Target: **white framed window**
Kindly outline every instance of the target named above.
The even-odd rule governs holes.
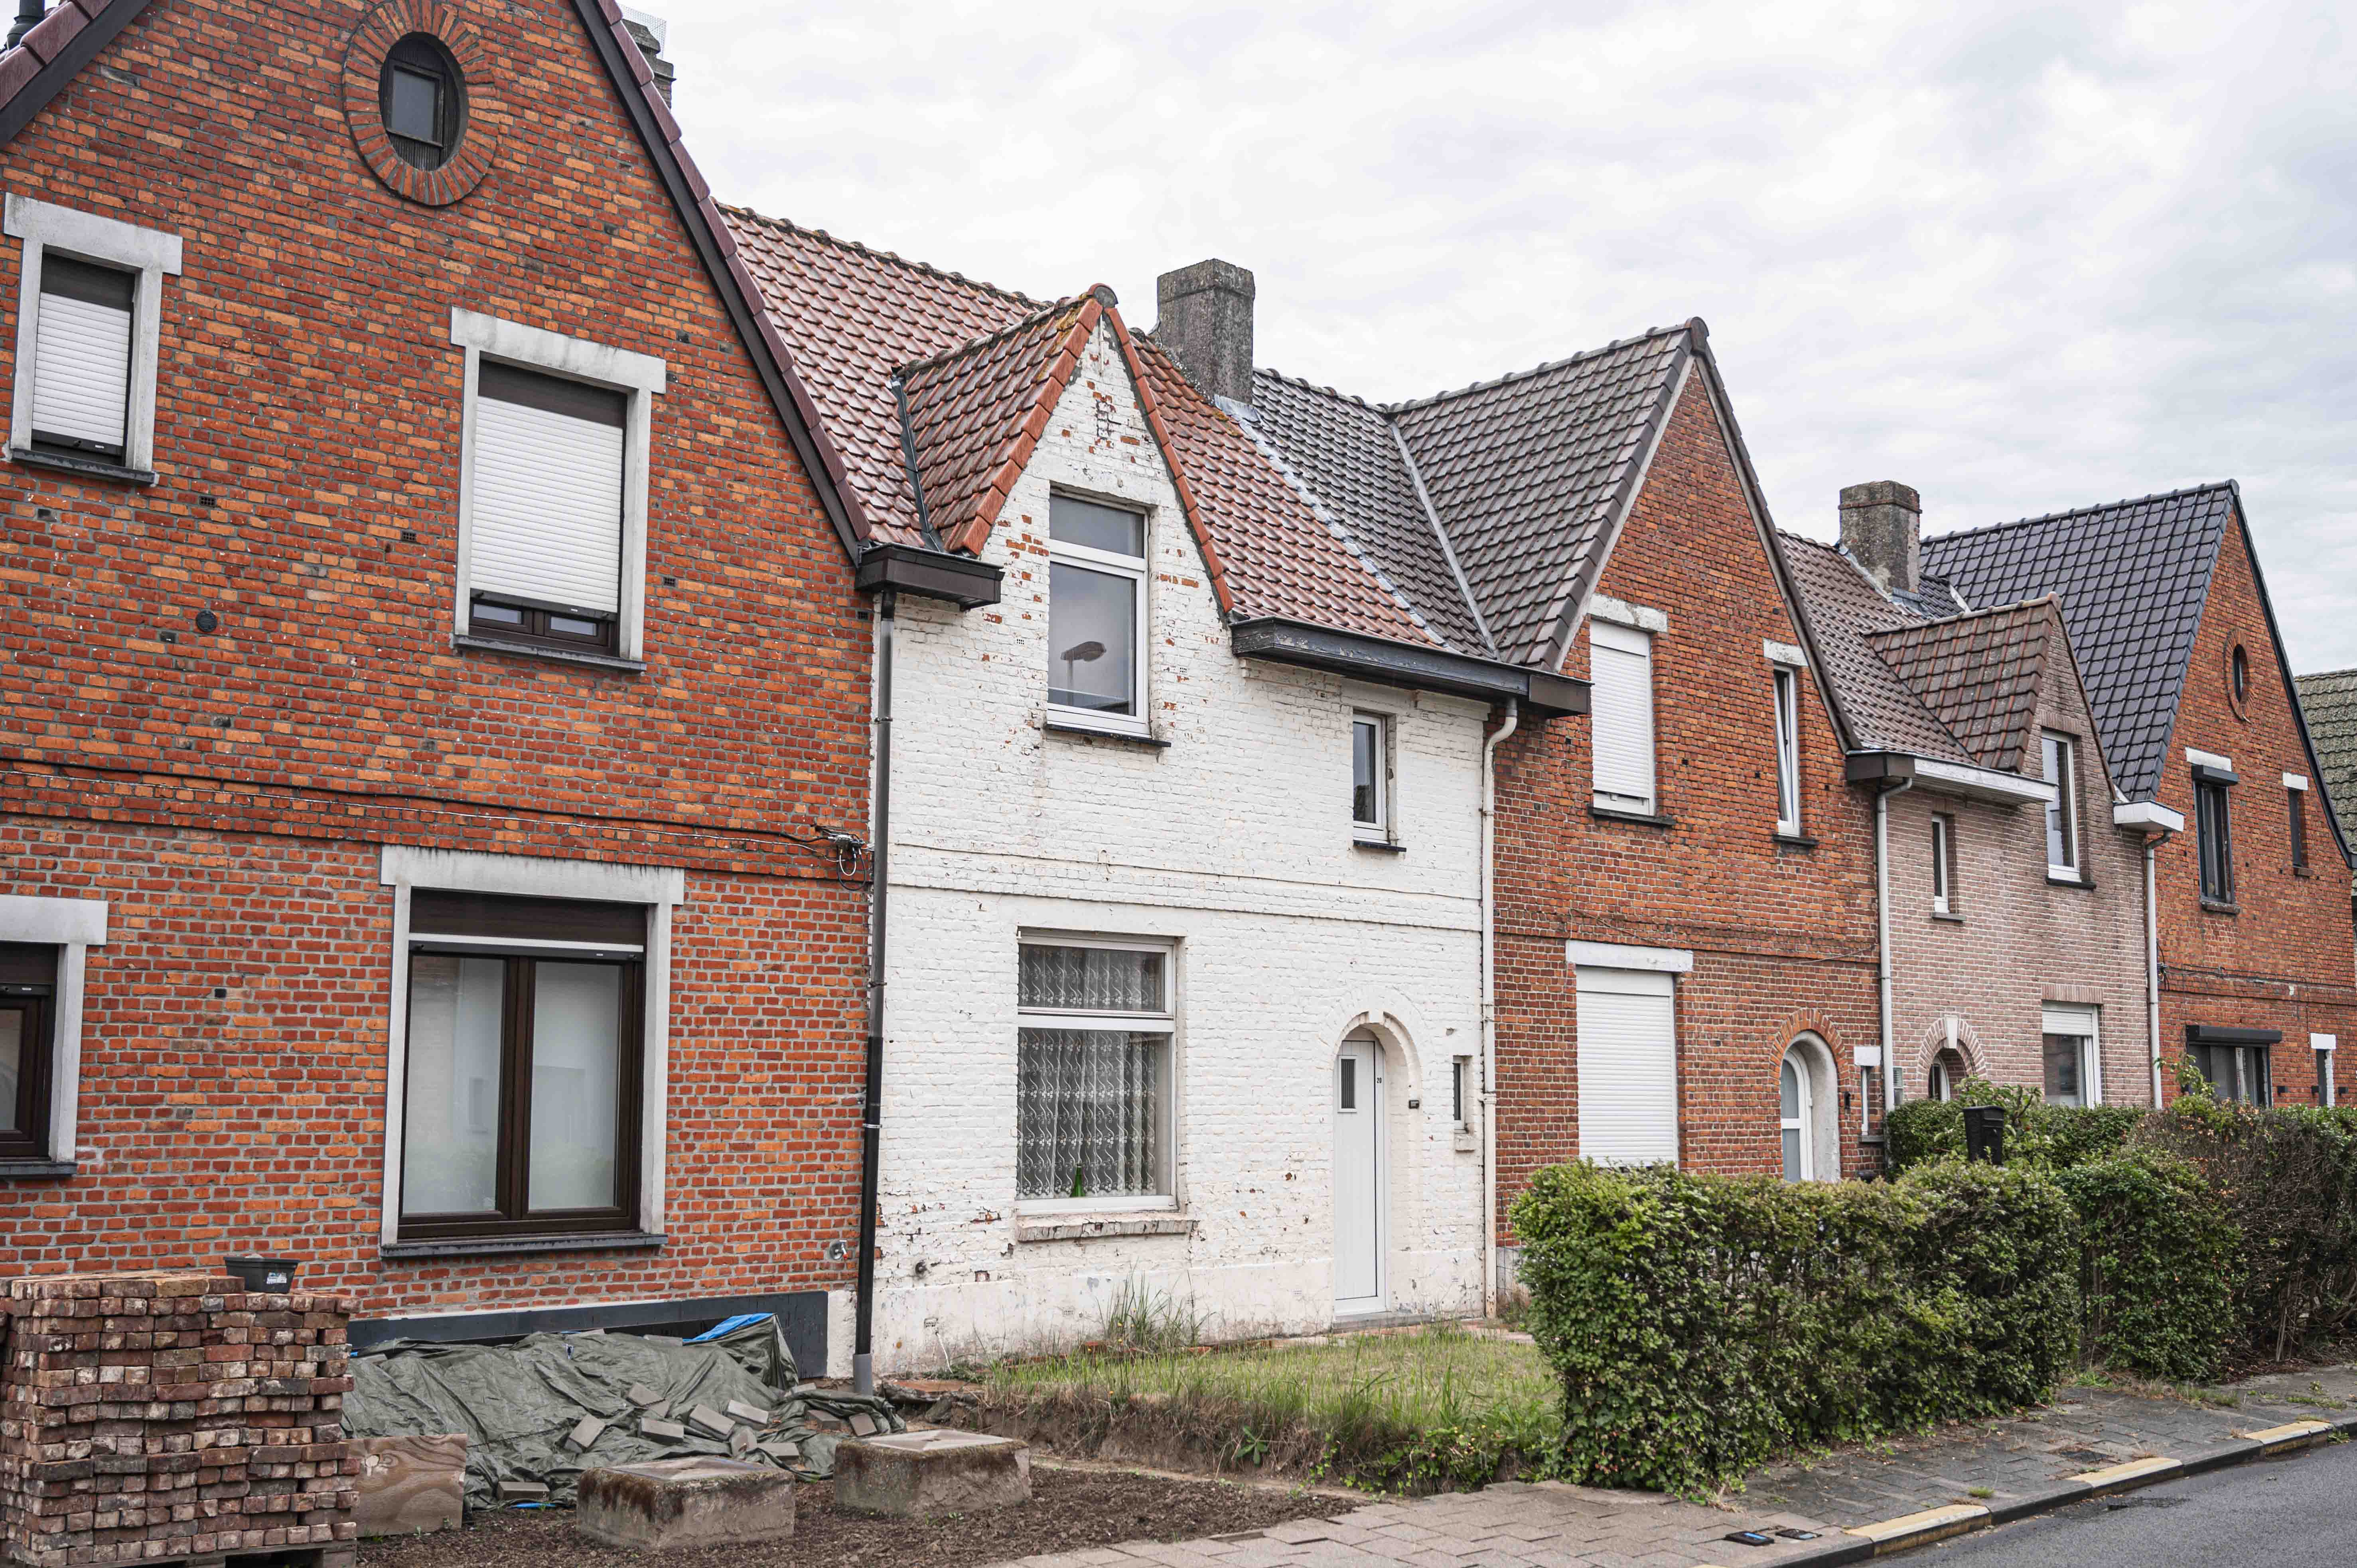
[[[1591,691],[1592,782],[1594,805],[1601,810],[1649,815],[1656,813],[1655,746],[1651,635],[1641,630],[1593,619],[1589,623]]]
[[[1017,1204],[1025,1210],[1174,1208],[1171,1151],[1174,1019],[1173,991],[1174,951],[1168,943],[1039,935],[1023,939],[1018,949],[1017,1086]]]
[[[623,1231],[660,1234],[664,1209],[672,910],[685,899],[684,872],[667,868],[385,845],[380,882],[393,891],[393,961],[388,1020],[382,1245],[488,1246]]]
[[[450,340],[464,350],[456,633],[469,643],[638,660],[640,653],[652,397],[667,389],[667,365],[659,360],[454,307]]]
[[[1802,833],[1800,759],[1799,703],[1800,671],[1780,664],[1772,669],[1776,734],[1777,832],[1796,837]]]
[[[12,456],[152,475],[156,385],[159,358],[162,277],[183,270],[180,237],[9,193],[5,203],[5,232],[23,242],[10,442]]]
[[[1352,822],[1355,836],[1370,842],[1387,842],[1392,833],[1393,779],[1391,723],[1388,715],[1361,712],[1352,716]]]
[[[76,1155],[87,951],[108,941],[108,905],[105,900],[0,894],[0,1175],[70,1175]]]
[[[2047,863],[2050,876],[2068,880],[2081,880],[2080,822],[2075,740],[2049,731],[2041,735],[2042,779],[2056,787],[2056,799],[2047,805],[2045,818]]]
[[[2043,1096],[2048,1103],[2068,1106],[2092,1106],[2103,1103],[2099,1047],[2099,1012],[2097,1008],[2048,1004],[2042,1008]]]
[[[1049,498],[1048,688],[1049,714],[1060,724],[1139,736],[1147,732],[1144,673],[1146,664],[1147,598],[1147,518],[1142,511],[1058,493]]]
[[[1679,1144],[1674,983],[1672,972],[1578,966],[1575,970],[1579,1155],[1604,1165],[1677,1164]]]
[[[1475,1103],[1474,1084],[1474,1061],[1471,1057],[1458,1056],[1451,1058],[1451,1118],[1454,1128],[1460,1132],[1472,1130],[1471,1117]]]
[[[1931,817],[1931,851],[1932,909],[1934,914],[1950,916],[1961,914],[1954,884],[1955,864],[1955,821],[1951,814],[1935,812]]]
[[[2326,1033],[2310,1033],[2309,1039],[2316,1063],[2318,1101],[2321,1104],[2330,1108],[2337,1105],[2337,1085],[2335,1081],[2334,1069],[2337,1053],[2337,1035]]]

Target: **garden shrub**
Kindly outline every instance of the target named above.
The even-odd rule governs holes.
[[[2081,1221],[2082,1351],[2086,1359],[2144,1376],[2179,1382],[2201,1382],[2215,1376],[2235,1334],[2235,1294],[2242,1269],[2242,1237],[2219,1197],[2190,1163],[2156,1149],[2137,1146],[2055,1173]]]
[[[2005,1141],[2007,1162],[2061,1169],[2110,1155],[2130,1138],[2147,1112],[2136,1107],[2106,1106],[2074,1108],[2047,1104],[2036,1090],[1972,1079],[1960,1087],[1954,1101],[1911,1101],[1894,1108],[1887,1118],[1886,1169],[1894,1176],[1938,1159],[1964,1157],[1964,1109],[1966,1105],[1998,1104],[2007,1110]]]
[[[1533,1291],[1529,1324],[1564,1388],[1565,1443],[1558,1467],[1570,1480],[1695,1493],[1730,1479],[1780,1448],[1921,1427],[1938,1418],[1993,1413],[2044,1398],[2072,1357],[2077,1325],[2077,1222],[2060,1186],[2034,1169],[1935,1163],[1893,1184],[1801,1184],[1576,1165],[1542,1170],[1513,1208],[1522,1280]]]

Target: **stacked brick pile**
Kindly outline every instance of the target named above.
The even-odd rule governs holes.
[[[339,1411],[346,1391],[348,1303],[330,1295],[248,1294],[234,1278],[191,1273],[55,1276],[9,1281],[0,1358],[0,1555],[41,1568],[218,1558],[240,1553],[317,1550],[322,1568],[340,1568],[351,1559],[357,1459],[348,1459]]]

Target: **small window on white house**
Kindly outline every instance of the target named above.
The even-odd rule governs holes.
[[[1780,665],[1772,670],[1776,728],[1777,832],[1796,837],[1802,833],[1801,807],[1799,712],[1799,671]]]
[[[1452,1122],[1460,1130],[1469,1128],[1469,1114],[1471,1101],[1469,1087],[1472,1068],[1471,1058],[1460,1056],[1451,1058],[1451,1097]]]
[[[1953,817],[1945,813],[1933,813],[1931,819],[1932,911],[1939,915],[1960,914],[1954,884],[1955,853],[1955,825]]]
[[[1169,991],[1170,951],[1161,945],[1042,940],[1019,947],[1017,1081],[1017,1198],[1028,1202],[1064,1200],[1168,1200],[1171,1058],[1174,1025]]]
[[[485,360],[478,373],[470,506],[469,628],[478,636],[613,653],[619,613],[628,398],[623,392]]]
[[[2046,809],[2046,841],[2049,875],[2055,877],[2074,880],[2080,879],[2080,830],[2075,743],[2070,737],[2050,733],[2041,736],[2043,779],[2056,787],[2057,797]]]
[[[182,270],[179,237],[11,194],[5,198],[5,231],[23,242],[10,446],[21,457],[145,475],[152,462],[156,366],[159,349],[162,279]]]
[[[1655,743],[1650,634],[1614,624],[1590,620],[1590,712],[1593,803],[1599,810],[1650,815],[1656,813]]]
[[[1146,726],[1141,675],[1145,661],[1146,572],[1145,516],[1141,512],[1056,494],[1050,498],[1049,703],[1067,718],[1092,726],[1142,734]]]
[[[1352,819],[1355,834],[1364,840],[1381,841],[1388,837],[1391,827],[1391,775],[1388,720],[1382,714],[1357,714],[1352,720]]]

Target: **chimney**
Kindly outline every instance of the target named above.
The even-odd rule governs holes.
[[[644,56],[651,72],[656,90],[667,106],[672,104],[675,68],[663,55],[667,41],[668,23],[664,20],[643,11],[623,6],[623,16],[626,27]]]
[[[1191,383],[1208,396],[1249,405],[1253,400],[1254,278],[1251,271],[1214,258],[1161,275],[1157,283],[1158,318],[1152,335],[1159,345],[1172,354]]]
[[[16,20],[6,38],[5,48],[12,49],[17,47],[24,36],[45,17],[46,0],[19,0]]]
[[[1886,591],[1915,592],[1920,579],[1920,498],[1917,491],[1903,484],[1888,480],[1845,487],[1840,492],[1840,541],[1853,559]]]

